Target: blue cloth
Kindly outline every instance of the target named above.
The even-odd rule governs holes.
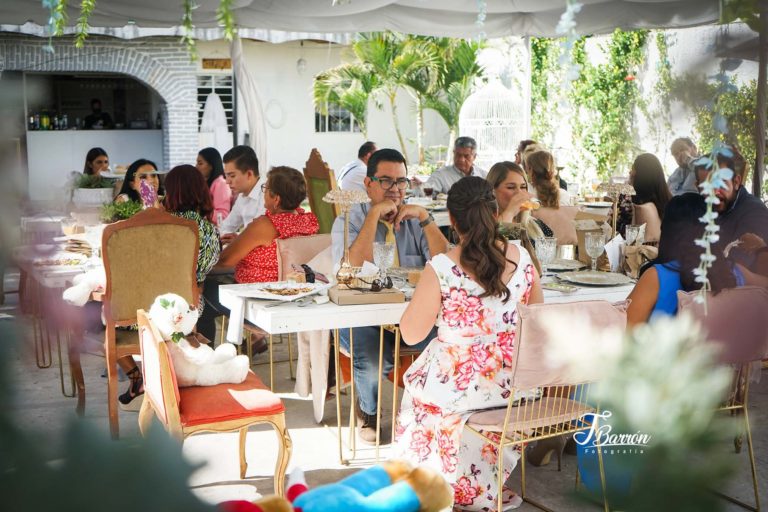
[[[354,344],[353,362],[355,390],[361,410],[368,415],[375,415],[376,407],[378,396],[378,373],[380,327],[362,327],[352,329]],[[385,377],[394,367],[394,332],[384,331],[384,352],[382,373]],[[420,351],[424,350],[431,340],[437,336],[437,331],[434,327],[425,340],[411,347]],[[350,348],[349,337],[349,329],[341,329],[339,333],[341,338],[340,346],[349,352]]]
[[[659,289],[658,296],[650,317],[651,320],[661,316],[673,316],[677,313],[678,306],[677,291],[682,289],[678,262],[671,262],[663,264],[657,264],[653,266],[657,273],[659,284]]]
[[[401,223],[399,230],[395,231],[395,236],[400,267],[423,267],[430,258],[429,247],[418,219],[409,219]],[[359,204],[352,206],[349,214],[350,218],[349,233],[349,244],[351,245],[357,237],[370,210],[370,204]],[[332,251],[334,264],[341,262],[344,254],[344,216],[338,216],[334,222],[332,230]],[[379,223],[376,230],[375,241],[380,242],[386,242],[387,230],[385,224]]]

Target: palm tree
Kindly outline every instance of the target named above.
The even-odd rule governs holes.
[[[358,64],[343,64],[319,74],[315,78],[313,89],[313,95],[315,107],[321,114],[327,115],[329,106],[336,106],[347,110],[353,115],[365,138],[367,139],[367,117],[368,103],[372,93],[376,89],[378,82],[377,76],[371,74]]]
[[[424,145],[424,110],[427,99],[438,92],[439,82],[443,61],[440,50],[431,37],[415,36],[409,36],[405,44],[406,48],[405,52],[412,55],[413,59],[420,59],[424,65],[416,69],[411,68],[410,72],[402,76],[403,84],[415,102],[416,120],[416,139],[418,159],[419,164],[423,164],[425,160]]]

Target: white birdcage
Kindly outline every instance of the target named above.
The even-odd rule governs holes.
[[[504,160],[513,160],[518,143],[525,138],[525,118],[523,98],[510,91],[498,79],[492,81],[468,97],[461,109],[459,119],[459,135],[473,137],[478,144],[475,164],[481,168],[486,170],[495,163]]]

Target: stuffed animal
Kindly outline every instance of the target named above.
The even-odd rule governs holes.
[[[426,467],[414,468],[404,461],[390,461],[356,473],[336,483],[322,486],[308,491],[300,470],[294,470],[289,478],[289,484],[286,493],[287,499],[271,496],[253,503],[247,502],[228,502],[221,504],[220,509],[226,512],[418,512],[438,512],[452,505],[453,491],[443,477],[437,472]]]
[[[65,290],[62,296],[65,302],[80,307],[84,306],[94,291],[103,291],[106,285],[106,279],[105,270],[102,266],[81,274],[77,275],[73,278],[73,285]]]
[[[209,386],[225,383],[240,383],[245,380],[250,366],[248,357],[244,355],[237,356],[234,345],[224,342],[214,350],[204,343],[199,343],[196,335],[190,334],[198,319],[197,310],[190,307],[184,298],[174,294],[164,294],[156,298],[149,311],[150,317],[165,341],[174,341],[168,345],[170,355],[180,387],[197,386]]]

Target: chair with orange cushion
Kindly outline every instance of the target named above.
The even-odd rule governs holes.
[[[166,343],[144,310],[138,310],[138,317],[140,345],[143,365],[145,396],[139,416],[139,425],[142,435],[146,435],[153,416],[157,417],[167,431],[182,444],[186,437],[199,432],[239,432],[240,478],[245,478],[247,467],[245,448],[248,428],[257,424],[268,423],[276,430],[279,446],[278,456],[274,476],[274,493],[284,495],[284,475],[290,459],[292,444],[291,438],[285,424],[285,408],[280,398],[270,391],[253,372],[249,371],[245,381],[239,384],[223,384],[208,386],[179,387]]]

